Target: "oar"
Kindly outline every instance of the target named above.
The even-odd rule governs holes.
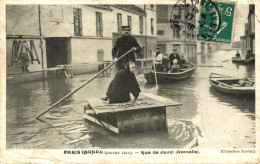
[[[90,82],[94,79],[99,75],[102,73],[117,62],[119,60],[125,56],[132,51],[134,50],[132,49],[130,50],[124,54],[115,61],[110,64],[105,68],[96,74],[91,78],[79,87],[69,93],[61,99],[55,103],[48,109],[37,117],[35,118],[38,119],[42,116],[42,115],[46,113],[61,102],[65,99],[67,98],[76,92]]]
[[[212,75],[219,75],[223,77],[227,77],[234,78],[230,76],[229,76],[216,73],[211,73],[210,77]],[[214,77],[217,78],[219,77]],[[212,78],[214,78],[213,76]]]
[[[197,67],[223,67],[223,65],[197,65]]]
[[[158,89],[159,88],[158,85],[157,77],[155,65],[155,62],[153,61],[154,72],[155,76],[156,85],[155,89]]]

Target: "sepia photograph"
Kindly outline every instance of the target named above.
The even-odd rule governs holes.
[[[245,161],[257,162],[257,104],[256,87],[257,75],[256,50],[257,46],[255,41],[256,29],[256,9],[260,7],[253,3],[218,0],[178,0],[165,3],[161,1],[123,4],[123,0],[113,4],[88,2],[74,3],[37,3],[3,3],[4,11],[4,38],[5,51],[0,51],[5,63],[1,78],[4,83],[5,90],[1,89],[5,98],[1,105],[5,112],[1,116],[5,130],[3,143],[5,151],[60,150],[60,157],[64,156],[77,158],[77,154],[93,154],[127,156],[132,157],[142,155],[145,162],[146,155],[158,154],[185,155],[198,155],[208,149],[218,149],[218,155],[239,155],[251,157]],[[1,156],[4,163],[10,160],[10,155],[5,157]],[[104,156],[103,161],[91,160],[96,163],[107,163]],[[19,162],[19,157],[14,162]]]

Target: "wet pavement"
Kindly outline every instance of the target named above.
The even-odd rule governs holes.
[[[91,123],[85,122],[83,115],[83,108],[86,104],[89,97],[100,97],[104,96],[112,76],[100,77],[90,83],[41,117],[43,121],[39,121],[35,119],[38,115],[46,110],[53,104],[68,93],[82,84],[94,74],[76,76],[68,80],[62,78],[28,83],[7,85],[7,107],[6,111],[7,115],[6,119],[7,123],[6,130],[7,148],[32,148],[36,149],[83,148],[180,148],[184,147],[213,148],[246,148],[255,146],[255,100],[252,98],[235,97],[221,93],[210,87],[209,76],[212,72],[229,75],[242,78],[246,77],[254,80],[255,76],[255,70],[254,65],[239,65],[231,63],[231,58],[237,51],[218,51],[207,56],[199,55],[194,58],[188,59],[200,66],[207,66],[211,65],[224,67],[197,67],[191,78],[179,82],[168,84],[159,84],[158,88],[153,85],[147,84],[142,73],[148,70],[138,70],[137,79],[140,85],[142,92],[148,92],[172,99],[183,104],[181,107],[171,107],[167,108],[167,115],[168,131],[163,131],[134,134],[115,134]]]

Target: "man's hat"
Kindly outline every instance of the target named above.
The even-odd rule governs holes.
[[[131,27],[129,26],[122,26],[122,29],[130,29],[131,31]]]

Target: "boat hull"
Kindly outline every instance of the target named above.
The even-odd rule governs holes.
[[[255,58],[245,59],[239,59],[235,57],[233,57],[232,60],[233,63],[244,64],[251,64],[255,63]]]
[[[254,97],[255,95],[255,90],[254,86],[235,86],[235,87],[231,85],[227,84],[229,83],[241,80],[243,80],[243,79],[228,77],[218,77],[220,78],[213,77],[214,73],[210,75],[209,80],[211,84],[212,87],[216,90],[223,93],[239,97],[243,96],[248,97]],[[227,83],[224,82],[226,81]]]
[[[189,67],[180,72],[176,73],[172,73],[156,72],[157,82],[160,83],[171,83],[185,79],[190,77],[194,72],[196,68],[195,64],[189,63]],[[155,84],[156,82],[155,77],[155,73],[152,71],[149,72],[144,74],[146,81],[147,79],[148,84]]]

